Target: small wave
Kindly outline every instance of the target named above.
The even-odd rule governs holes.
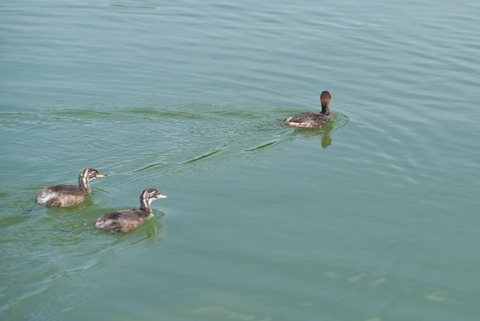
[[[190,160],[184,162],[183,164],[187,164],[196,162],[212,156],[221,152],[221,150],[217,150],[212,152],[211,152],[200,156]]]
[[[254,147],[249,149],[246,149],[246,151],[253,151],[266,148],[267,147],[271,146],[278,143],[280,141],[273,141],[271,142],[270,142],[257,146]]]

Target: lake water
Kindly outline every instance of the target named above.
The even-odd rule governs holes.
[[[5,320],[218,320],[260,321],[339,320],[346,321],[439,320],[476,320],[480,314],[479,234],[480,150],[480,3],[473,1],[309,1],[108,1],[20,0],[0,3],[0,160],[2,184],[0,190],[0,319]],[[139,193],[148,186],[157,188],[169,198],[154,202],[155,217],[130,234],[116,235],[92,228],[92,221],[104,212],[138,206]],[[108,176],[92,182],[93,194],[86,203],[69,209],[47,208],[34,204],[34,194],[44,186],[76,182],[81,169],[92,166]],[[283,126],[282,119],[299,112],[319,110],[319,93],[329,89],[336,121],[322,130],[294,130]]]

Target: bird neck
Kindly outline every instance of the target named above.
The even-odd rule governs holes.
[[[330,114],[330,110],[328,105],[322,105],[322,108],[321,113],[324,114],[328,114],[326,115]]]
[[[91,189],[88,177],[88,173],[85,171],[86,172],[82,172],[79,177],[79,184],[80,188],[86,192],[88,194],[92,193],[91,192]]]
[[[151,204],[151,200],[143,197],[143,194],[140,199],[140,205],[141,203],[140,209],[147,214],[147,216],[151,214],[152,212]]]

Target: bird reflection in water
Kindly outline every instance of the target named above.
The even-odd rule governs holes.
[[[296,128],[295,133],[301,135],[306,138],[311,138],[316,136],[320,136],[321,144],[322,148],[324,148],[324,149],[328,147],[332,144],[332,139],[330,133],[333,131],[334,127],[334,123],[332,122],[333,123],[328,123],[324,125],[324,126],[320,128],[308,129],[297,129]]]

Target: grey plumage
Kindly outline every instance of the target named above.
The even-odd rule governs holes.
[[[122,210],[114,212],[106,213],[95,220],[93,224],[96,227],[115,233],[125,233],[132,230],[141,224],[147,219],[154,215],[150,204],[154,200],[167,197],[166,195],[162,194],[154,188],[146,188],[140,196],[140,208],[134,209]]]
[[[320,100],[322,109],[321,112],[306,112],[284,119],[284,124],[290,127],[297,128],[319,128],[329,122],[333,121],[334,117],[333,113],[330,112],[329,105],[331,99],[331,95],[328,91],[324,91],[321,93]]]
[[[36,196],[36,202],[43,205],[61,207],[70,207],[82,203],[91,193],[90,181],[96,178],[105,177],[93,168],[86,168],[79,175],[79,186],[69,185],[56,185],[45,188],[38,192]]]

